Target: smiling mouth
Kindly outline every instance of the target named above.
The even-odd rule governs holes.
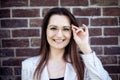
[[[65,39],[55,39],[53,40],[57,43],[61,43],[65,41]]]

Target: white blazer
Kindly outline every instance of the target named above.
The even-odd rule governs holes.
[[[101,62],[97,57],[95,53],[90,53],[92,54],[84,55],[79,55],[81,56],[83,60],[85,65],[85,69],[84,80],[111,80],[111,79],[107,72],[103,67]],[[33,77],[34,72],[40,59],[40,57],[38,56],[30,58],[29,58],[23,61],[22,64],[22,80],[34,80]],[[64,80],[77,80],[77,76],[75,71],[72,65],[73,64],[67,63],[66,65],[66,69],[65,73]],[[41,80],[49,80],[49,77],[47,68],[46,65],[43,71],[41,76]]]

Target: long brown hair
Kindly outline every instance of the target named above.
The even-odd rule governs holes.
[[[67,9],[63,8],[57,8],[59,7],[50,9],[46,15],[43,20],[42,29],[41,43],[40,54],[40,61],[35,71],[34,76],[35,77],[39,80],[40,80],[42,72],[44,68],[47,63],[49,55],[50,47],[47,41],[46,32],[47,27],[49,22],[49,20],[51,16],[56,14],[59,15],[63,15],[68,17],[70,21],[70,24],[72,24],[76,26],[78,26],[78,24],[75,18]],[[84,78],[84,64],[81,58],[79,53],[78,52],[78,48],[73,38],[73,34],[69,43],[65,48],[65,50],[63,58],[67,63],[68,61],[68,57],[70,60],[70,62],[73,66],[75,70],[77,75],[77,79],[79,80],[83,80]]]

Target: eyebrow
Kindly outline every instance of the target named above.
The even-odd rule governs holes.
[[[58,27],[55,25],[49,25],[49,27]],[[69,26],[62,26],[65,28],[66,27],[70,27],[71,29],[71,25]]]
[[[50,25],[47,27],[58,27],[55,25]]]

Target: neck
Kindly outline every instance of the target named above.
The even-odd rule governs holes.
[[[51,48],[50,53],[49,59],[52,60],[58,61],[59,60],[63,60],[64,50],[63,48],[62,50],[56,49],[52,49]]]

